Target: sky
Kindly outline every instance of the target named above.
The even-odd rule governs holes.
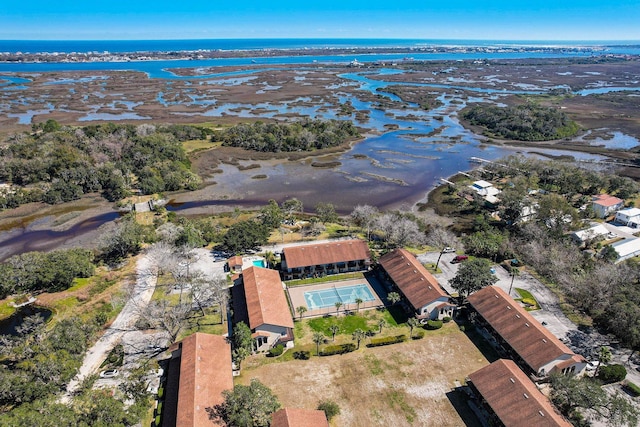
[[[591,1],[587,0],[407,0],[379,1],[315,0],[269,1],[179,0],[175,1],[151,0],[65,0],[57,2],[49,0],[30,0],[26,3],[6,0],[0,8],[0,40],[92,40],[262,38],[382,38],[439,39],[524,40],[640,40],[640,0]]]

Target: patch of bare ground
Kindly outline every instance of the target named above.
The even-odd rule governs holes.
[[[339,404],[342,413],[332,421],[332,426],[464,426],[465,423],[447,395],[452,389],[456,380],[462,382],[468,374],[488,364],[487,360],[467,337],[451,322],[438,332],[428,331],[423,339],[384,347],[366,348],[364,341],[358,351],[341,356],[313,357],[309,360],[295,360],[279,363],[271,363],[256,367],[251,359],[244,361],[242,375],[237,379],[237,383],[248,384],[251,378],[257,378],[272,389],[284,407],[315,408],[321,399],[330,399]],[[265,358],[258,355],[252,358]]]

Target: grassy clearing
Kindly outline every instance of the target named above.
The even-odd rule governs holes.
[[[13,300],[8,298],[0,302],[0,320],[10,317],[16,310],[17,309],[10,304],[14,301]]]
[[[323,276],[325,277],[312,278],[293,280],[287,281],[284,283],[288,286],[296,286],[322,283],[339,281],[357,279],[364,279],[364,273],[360,272],[353,272],[351,273],[346,273],[333,275]]]
[[[189,140],[182,143],[183,148],[187,154],[194,152],[199,151],[210,149],[220,145],[220,143],[213,143],[207,140]]]
[[[521,298],[515,300],[522,302],[525,306],[526,311],[540,310],[540,306],[534,296],[528,291],[521,288],[514,288],[520,294]]]

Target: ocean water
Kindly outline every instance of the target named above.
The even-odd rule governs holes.
[[[355,39],[317,38],[315,39],[226,39],[162,40],[0,40],[0,52],[17,53],[56,53],[109,52],[113,53],[132,52],[220,50],[292,49],[319,48],[345,48],[388,47],[418,48],[429,46],[442,47],[453,46],[476,47],[524,46],[535,47],[606,47],[609,53],[625,53],[631,51],[640,52],[640,41],[551,41],[501,40],[411,39]]]

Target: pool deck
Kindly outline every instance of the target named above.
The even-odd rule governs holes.
[[[303,285],[286,288],[288,293],[294,310],[294,317],[299,319],[299,315],[295,310],[296,307],[303,306],[308,308],[304,293],[310,291],[321,290],[334,288],[338,288],[366,284],[375,300],[363,302],[360,306],[360,310],[367,309],[376,308],[384,305],[381,299],[366,278],[348,280],[327,282],[318,284]],[[306,311],[303,316],[304,318],[322,316],[328,314],[336,315],[336,309],[334,306],[310,310]],[[340,307],[341,315],[345,311],[356,311],[358,305],[354,303]]]

